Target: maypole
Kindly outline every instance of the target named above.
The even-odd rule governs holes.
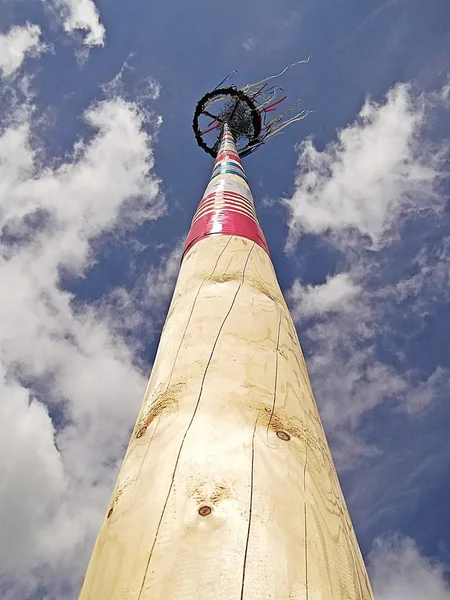
[[[210,113],[220,124],[219,141],[212,148],[216,157],[211,179],[195,214],[187,240],[180,271],[144,400],[93,552],[80,595],[85,600],[372,600],[372,592],[319,416],[296,332],[275,273],[235,140],[242,139],[235,116],[242,109],[226,107],[228,118]]]

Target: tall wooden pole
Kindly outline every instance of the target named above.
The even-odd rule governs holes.
[[[265,240],[257,220],[253,199],[230,131],[226,127],[211,179],[193,221],[174,294],[144,400],[93,552],[79,599],[88,600],[371,600],[373,595],[326,440],[295,329],[278,284]]]

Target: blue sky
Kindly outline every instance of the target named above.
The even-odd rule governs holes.
[[[230,2],[219,8],[207,1],[150,3],[89,0],[0,1],[0,277],[3,283],[0,306],[0,593],[6,600],[75,598],[145,387],[178,269],[181,245],[212,168],[210,159],[197,147],[190,128],[195,102],[234,68],[238,85],[256,81],[310,55],[311,63],[288,70],[280,83],[293,101],[300,97],[303,107],[313,112],[244,161],[278,276],[296,322],[324,423],[378,600],[450,600],[449,429],[449,312],[450,220],[448,193],[450,6],[446,0],[345,0]]]

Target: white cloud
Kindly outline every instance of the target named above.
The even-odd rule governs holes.
[[[321,411],[321,415],[333,448],[334,459],[340,469],[352,468],[363,457],[371,456],[378,451],[358,437],[358,428],[362,416],[384,402],[390,402],[391,406],[397,406],[400,401],[406,398],[409,384],[404,375],[396,373],[395,369],[377,358],[375,345],[372,337],[368,336],[367,323],[359,321],[360,315],[346,312],[313,326],[309,335],[313,352],[307,361],[315,392]]]
[[[389,314],[395,310],[397,300],[395,294],[389,286],[369,289],[368,275],[384,277],[383,269],[373,261],[364,277],[363,260],[348,273],[330,277],[324,284],[316,286],[302,285],[297,280],[286,294],[293,318],[300,324],[300,335],[302,343],[309,351],[307,362],[315,393],[333,450],[335,461],[341,469],[352,468],[361,458],[374,455],[378,451],[358,437],[358,429],[362,416],[384,402],[392,410],[400,410],[410,414],[416,414],[432,405],[448,388],[450,371],[439,366],[427,377],[420,379],[408,363],[401,370],[378,358],[378,340],[408,334],[396,329],[395,314],[391,322]],[[421,324],[421,312],[416,317],[410,308],[409,326],[412,332]],[[419,294],[421,303],[424,298]]]
[[[127,438],[145,388],[147,373],[143,373],[127,345],[98,307],[81,303],[61,287],[61,272],[82,277],[96,259],[92,244],[102,234],[114,232],[160,216],[165,208],[159,181],[155,175],[152,146],[156,120],[148,121],[137,105],[117,97],[89,107],[84,116],[93,133],[90,139],[78,140],[71,155],[66,156],[56,167],[42,162],[44,151],[34,133],[35,111],[30,107],[7,117],[0,135],[0,276],[3,291],[0,297],[0,504],[0,586],[2,598],[14,600],[26,597],[42,585],[50,598],[75,597]]]
[[[324,284],[315,286],[311,285],[302,285],[300,281],[296,280],[293,284],[288,293],[288,299],[293,307],[293,317],[296,321],[306,317],[332,312],[340,312],[352,310],[353,304],[352,300],[360,294],[361,288],[353,282],[349,274],[341,273],[332,277],[328,277]]]
[[[341,272],[325,278],[325,284],[313,286],[297,278],[287,296],[300,329],[300,337],[307,352],[307,365],[335,460],[340,470],[351,468],[361,461],[360,469],[346,476],[347,497],[356,526],[365,539],[396,522],[395,515],[415,515],[426,495],[425,488],[438,476],[445,477],[445,446],[435,429],[443,406],[447,405],[450,371],[444,349],[450,333],[447,316],[450,293],[450,258],[449,217],[442,185],[448,173],[445,133],[436,130],[439,116],[448,103],[448,86],[434,93],[416,94],[410,85],[396,85],[381,104],[366,101],[357,120],[339,132],[336,139],[319,152],[310,139],[299,146],[299,168],[292,197],[283,201],[289,212],[289,235],[287,250],[293,251],[300,236],[306,233],[321,240],[314,246],[303,239],[303,249],[319,248],[312,257],[322,269],[321,250],[326,245],[327,262],[332,254]],[[448,568],[433,562],[421,554],[412,539],[398,537],[378,540],[367,562],[377,600],[450,600]],[[380,482],[390,482],[390,492],[380,493]],[[407,437],[414,430],[414,445],[408,446]]]
[[[398,399],[408,389],[405,380],[390,367],[377,359],[374,341],[374,321],[376,313],[371,297],[364,288],[364,278],[356,283],[360,275],[354,271],[329,277],[323,285],[303,285],[297,280],[286,294],[293,318],[299,323],[307,321],[301,340],[311,350],[307,360],[308,368],[321,411],[321,416],[333,447],[334,459],[340,469],[352,468],[362,457],[372,456],[377,450],[365,444],[363,440],[358,439],[357,430],[362,415],[388,399]]]
[[[1,555],[2,570],[15,569],[24,548],[29,543],[39,545],[38,536],[50,526],[51,511],[56,509],[56,502],[65,491],[65,480],[62,462],[54,443],[54,427],[46,409],[43,404],[30,398],[29,391],[11,378],[9,382],[2,371],[0,382],[1,397],[0,408],[0,465],[1,471],[0,496],[1,500],[0,517],[2,532]],[[25,552],[24,560],[29,559],[29,555]]]
[[[97,8],[92,0],[51,0],[57,10],[60,14],[64,24],[64,30],[70,33],[79,30],[86,32],[84,40],[84,44],[88,46],[103,46],[105,42],[105,29],[100,20],[100,16]]]
[[[398,85],[388,93],[384,104],[365,103],[358,121],[339,132],[338,141],[328,144],[322,152],[317,151],[310,140],[300,145],[299,160],[300,167],[293,196],[284,202],[289,212],[289,249],[293,249],[299,236],[304,232],[325,238],[328,248],[334,247],[342,272],[326,278],[325,284],[314,286],[296,279],[287,294],[293,316],[305,330],[299,332],[309,355],[307,362],[323,419],[332,443],[335,459],[341,468],[352,467],[361,457],[373,455],[378,450],[358,437],[358,428],[363,416],[384,402],[386,410],[402,410],[412,415],[430,406],[443,394],[449,379],[449,370],[437,363],[431,373],[429,364],[422,373],[408,358],[408,336],[414,336],[424,325],[423,317],[448,295],[448,244],[445,239],[411,250],[401,234],[409,219],[417,224],[423,215],[424,232],[428,226],[435,237],[436,224],[442,222],[444,198],[438,195],[439,186],[446,174],[442,145],[431,145],[424,132],[425,117],[437,104],[446,101],[444,92],[415,97],[409,85]],[[380,355],[380,346],[386,350]]]
[[[24,26],[17,26],[13,27],[5,34],[0,34],[0,70],[3,76],[9,76],[19,69],[28,56],[37,56],[46,50],[47,46],[41,41],[41,30],[39,26],[28,23]]]
[[[412,539],[395,537],[390,539],[380,539],[374,544],[374,548],[369,558],[369,567],[376,600],[450,600],[450,586],[446,580],[444,567],[421,555],[416,545]]]
[[[424,96],[414,96],[409,85],[399,84],[389,91],[383,105],[367,100],[361,110],[357,121],[338,132],[338,139],[328,144],[323,151],[318,151],[310,138],[300,145],[298,170],[293,196],[284,202],[289,212],[289,244],[291,249],[302,232],[340,236],[342,243],[348,244],[350,233],[356,233],[365,237],[370,246],[379,247],[390,233],[398,215],[403,211],[439,210],[442,202],[435,193],[436,184],[439,180],[441,155],[420,144],[420,135],[425,122],[427,102]]]

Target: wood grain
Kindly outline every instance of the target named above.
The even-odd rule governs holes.
[[[261,247],[242,237],[212,236],[199,242],[185,255],[142,407],[92,555],[79,599],[85,600],[371,600],[373,596],[324,433],[296,333],[268,255]]]

